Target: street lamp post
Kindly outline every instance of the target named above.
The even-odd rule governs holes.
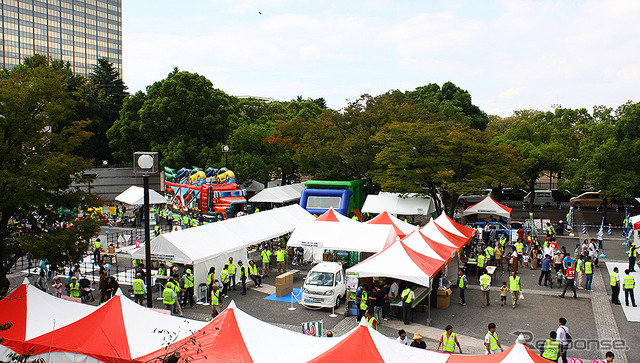
[[[158,171],[158,161],[157,152],[136,152],[134,155],[134,173],[143,175],[144,197],[143,217],[145,222],[145,256],[146,274],[147,296],[147,307],[151,308],[152,306],[153,298],[151,285],[152,281],[151,274],[151,255],[150,232],[150,218],[149,175]]]
[[[228,168],[228,164],[227,159],[228,153],[230,149],[229,145],[223,145],[222,150],[225,156],[225,168]]]

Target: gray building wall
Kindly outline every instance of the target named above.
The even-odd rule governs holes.
[[[90,193],[99,195],[102,200],[106,203],[115,201],[115,197],[133,185],[143,187],[143,177],[140,175],[134,175],[133,168],[99,168],[91,169],[85,173],[97,176],[90,184]],[[150,176],[150,188],[158,192],[162,192],[161,183],[162,185],[160,174]],[[89,184],[72,184],[72,187],[79,188],[85,191],[89,190]]]

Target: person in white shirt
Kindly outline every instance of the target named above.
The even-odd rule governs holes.
[[[559,320],[559,327],[557,328],[556,335],[557,335],[556,340],[560,346],[560,351],[558,357],[563,357],[563,362],[567,363],[567,352],[569,344],[567,340],[567,334],[569,334],[569,330],[566,326],[566,322],[567,322],[565,318],[561,317]],[[560,361],[560,359],[557,360]]]
[[[401,282],[400,280],[396,280],[390,287],[388,297],[389,295],[389,301],[393,302],[394,301],[399,297],[399,287]]]
[[[396,338],[396,342],[406,345],[409,345],[409,340],[405,331],[405,330],[402,329],[398,331],[398,338]]]

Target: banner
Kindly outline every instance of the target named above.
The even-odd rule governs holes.
[[[321,321],[308,322],[302,323],[302,333],[306,335],[314,336],[318,337],[322,337],[323,320],[319,320]]]

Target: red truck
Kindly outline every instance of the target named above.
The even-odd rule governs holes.
[[[247,204],[246,195],[246,191],[239,189],[236,183],[213,183],[187,184],[165,181],[165,194],[170,201],[173,211],[179,213],[193,213],[193,212],[221,220],[237,216],[239,212],[249,213],[253,213],[253,206]]]

